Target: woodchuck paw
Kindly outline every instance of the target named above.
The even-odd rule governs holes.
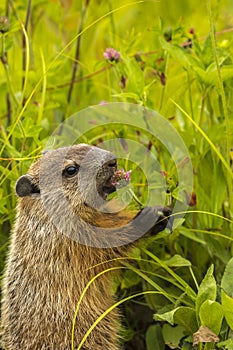
[[[169,207],[164,207],[156,206],[154,207],[145,207],[141,212],[142,215],[143,213],[143,221],[147,222],[148,221],[152,222],[151,223],[151,228],[149,233],[153,235],[153,234],[157,234],[158,232],[162,231],[166,228],[168,228],[172,232],[172,228],[174,219],[172,215],[172,209]]]

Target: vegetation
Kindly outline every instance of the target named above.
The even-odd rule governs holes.
[[[84,140],[97,144],[113,137],[136,140],[155,152],[160,162],[167,188],[167,201],[173,204],[177,201],[188,201],[189,208],[184,218],[171,234],[166,230],[154,237],[145,238],[140,247],[133,250],[129,265],[124,258],[118,263],[122,273],[120,278],[116,278],[115,287],[125,317],[122,335],[127,350],[202,349],[233,349],[233,233],[232,151],[233,43],[233,3],[226,0],[192,0],[133,1],[91,0],[79,1],[8,0],[0,5],[0,117],[1,121],[0,210],[0,267],[2,276],[8,246],[10,229],[14,221],[16,201],[14,186],[18,177],[26,171],[33,160],[39,156],[54,129],[71,115],[90,106],[108,102],[128,102],[153,109],[166,118],[184,140],[192,163],[194,182],[192,192],[181,198],[177,195],[179,186],[176,169],[159,141],[147,134],[141,135],[132,128],[118,128],[113,132],[110,127],[98,128],[85,136]],[[141,172],[134,172],[134,164],[128,164],[128,169],[132,169],[132,182],[134,190],[140,202],[145,203],[146,194],[141,188],[146,182]]]

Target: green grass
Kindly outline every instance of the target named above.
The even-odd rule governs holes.
[[[140,349],[152,350],[156,340],[159,350],[174,348],[187,350],[192,348],[192,334],[197,332],[201,325],[208,326],[219,338],[218,344],[207,343],[200,337],[199,349],[233,349],[233,325],[231,312],[233,303],[232,268],[233,236],[232,151],[233,103],[232,2],[226,0],[186,1],[99,1],[58,2],[9,0],[0,5],[0,14],[8,16],[10,24],[8,29],[0,26],[0,135],[1,164],[0,169],[0,226],[0,269],[2,277],[8,246],[10,230],[14,221],[16,201],[14,186],[17,179],[40,154],[56,127],[71,115],[89,106],[98,105],[101,101],[134,103],[157,111],[166,118],[184,140],[193,166],[194,186],[191,196],[192,204],[180,225],[171,234],[164,232],[155,237],[146,238],[132,253],[131,264],[122,263],[121,278],[115,277],[115,289],[120,300],[114,307],[121,304],[126,319],[123,331],[126,349]],[[166,195],[168,202],[186,201],[178,196],[178,172],[165,147],[156,139],[145,133],[140,133],[129,127],[117,128],[114,134],[109,128],[95,128],[83,136],[84,141],[94,144],[116,137],[134,140],[152,149],[166,175],[165,180],[169,191]],[[147,189],[144,175],[131,163],[129,167],[134,169],[133,189],[140,202],[145,203],[147,196]],[[113,47],[122,54],[119,62],[107,62],[103,55],[106,47]],[[140,307],[148,315],[141,328],[140,321]],[[215,322],[208,319],[210,312]]]

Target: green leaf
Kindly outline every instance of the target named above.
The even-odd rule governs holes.
[[[168,260],[164,261],[165,264],[171,267],[176,267],[191,266],[191,262],[188,260],[177,254],[176,253],[173,257]]]
[[[191,240],[192,240],[201,244],[204,246],[207,244],[205,240],[202,238],[201,238],[200,234],[196,233],[197,232],[192,232],[192,231],[185,227],[179,227],[179,233]]]
[[[221,283],[221,287],[228,296],[233,297],[233,258],[231,258],[227,264],[223,275]]]
[[[121,288],[129,288],[136,285],[140,282],[140,276],[139,276],[134,272],[130,270],[128,270],[124,273],[124,277],[121,282]]]
[[[231,329],[233,329],[233,298],[230,297],[222,290],[221,294],[222,298],[222,305],[225,317],[228,324]]]
[[[125,66],[124,67],[127,79],[128,79],[126,86],[126,92],[129,93],[133,92],[134,93],[139,96],[141,96],[143,92],[144,86],[144,82],[143,73],[140,67],[137,63],[134,58],[128,57],[127,55],[121,54],[122,58],[123,61]]]
[[[35,120],[29,117],[28,117],[24,119],[19,128],[14,130],[14,137],[16,137],[20,139],[22,138],[24,138],[22,139],[31,137],[34,138],[38,138],[39,134],[42,129],[42,126],[35,124]],[[9,132],[11,129],[11,127],[9,127],[8,130]]]
[[[160,38],[160,42],[163,49],[167,51],[171,56],[181,63],[184,68],[192,68],[200,65],[199,61],[197,60],[192,56],[188,53],[182,48],[176,45],[173,45],[162,38]]]
[[[223,349],[232,350],[233,350],[233,339],[228,339],[224,341],[218,343],[218,346],[222,348],[223,347],[225,348]]]
[[[157,321],[165,321],[171,324],[172,325],[176,324],[181,326],[186,330],[188,334],[192,335],[196,330],[198,328],[196,318],[196,314],[195,310],[189,307],[184,307],[182,306],[162,314],[158,314],[158,313],[154,315],[154,319]]]
[[[200,319],[202,325],[207,327],[211,330],[217,335],[219,334],[221,327],[224,314],[223,311],[222,305],[221,305],[217,302],[210,300],[206,300],[201,306],[199,312]]]
[[[172,327],[171,325],[167,324],[165,324],[162,329],[162,332],[165,343],[167,345],[172,349],[177,349],[181,340],[184,336],[185,335],[184,328],[180,326]]]
[[[197,66],[194,66],[193,69],[196,74],[200,79],[201,81],[207,85],[212,86],[218,86],[218,72],[215,66],[211,65],[205,70]],[[221,73],[222,81],[224,81],[233,77],[233,69],[232,65],[228,65],[221,68]]]
[[[133,247],[130,251],[130,257],[133,258],[137,259],[141,259],[141,249],[136,246],[137,247]]]
[[[196,311],[198,316],[199,314],[199,310],[201,306],[204,301],[209,300],[215,301],[216,300],[216,296],[217,288],[215,279],[213,275],[214,266],[212,265],[211,265],[206,274],[199,287],[196,302]]]
[[[212,46],[211,37],[212,36],[208,35],[203,45],[203,49],[202,52],[201,57],[205,66],[209,66],[214,60],[213,51]]]
[[[0,213],[3,214],[7,213],[7,211],[8,211],[6,207],[7,205],[7,199],[5,198],[1,198],[0,205]]]
[[[177,308],[177,310],[174,315],[174,323],[179,325],[183,327],[187,332],[187,333],[191,335],[196,331],[198,327],[196,317],[196,313],[194,309],[189,307],[182,307],[184,306]]]
[[[127,98],[132,99],[136,101],[140,101],[140,98],[138,94],[131,92],[127,92],[123,93],[115,94],[111,95],[114,97],[121,98]]]
[[[162,314],[154,314],[154,319],[157,321],[166,321],[172,325],[174,325],[174,314],[177,310],[178,309],[173,309],[173,310],[166,312]]]
[[[164,350],[165,348],[165,344],[163,338],[162,331],[160,325],[156,324],[158,325],[153,325],[148,328],[146,335],[146,342],[147,350]]]

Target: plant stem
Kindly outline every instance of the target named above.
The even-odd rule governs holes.
[[[26,41],[26,37],[23,31],[22,36],[22,69],[23,73],[22,82],[22,91],[24,90],[25,80],[25,76],[27,64],[27,56]],[[25,31],[27,34],[28,30],[28,27],[31,14],[32,0],[28,0],[26,15],[25,23],[24,24]],[[22,102],[24,106],[24,99]]]
[[[131,189],[128,190],[130,194],[137,204],[138,204],[140,208],[141,210],[144,206],[143,203],[142,203]]]
[[[111,37],[111,41],[114,45],[115,46],[116,30],[115,22],[113,14],[114,14],[113,12],[112,1],[110,0],[108,0],[109,9],[110,13],[111,30],[110,33]]]
[[[167,87],[167,83],[165,83],[165,84],[162,88],[162,93],[160,102],[159,111],[161,114],[162,115],[163,115],[164,101]],[[167,78],[168,64],[169,56],[168,52],[165,51],[164,57],[165,65],[165,69],[164,73],[167,80]]]
[[[191,266],[189,266],[189,270],[194,282],[197,289],[198,291],[199,286],[195,276],[194,274]]]
[[[75,57],[73,65],[71,80],[68,92],[67,99],[67,108],[70,103],[74,86],[76,75],[78,67],[78,63],[80,56],[81,39],[82,37],[80,34],[82,33],[88,7],[90,0],[85,0],[81,11],[81,19],[78,31],[76,44],[76,48]],[[63,122],[65,118],[65,113],[63,116]]]
[[[8,58],[7,53],[5,50],[5,43],[4,36],[5,35],[1,34],[1,51],[0,55],[1,61],[4,67],[7,76],[8,68]],[[6,112],[7,120],[7,125],[9,126],[11,123],[11,112],[12,112],[10,96],[9,92],[7,90],[6,95],[6,106],[7,114]]]
[[[6,97],[7,114],[7,124],[8,126],[11,125],[12,115],[12,108],[10,96],[9,92],[7,92]]]
[[[114,67],[113,65],[109,64],[109,65],[102,68],[94,72],[84,76],[78,78],[73,81],[73,84],[81,82],[89,79],[104,72],[109,69]],[[52,90],[63,88],[71,85],[71,82],[67,82],[54,86],[56,87],[49,87],[45,90],[48,91],[54,91]]]
[[[6,17],[9,17],[10,7],[9,0],[6,0],[5,13]]]
[[[189,102],[191,115],[192,121],[195,118],[194,113],[192,97],[191,83],[190,74],[189,70],[187,70],[187,74],[188,88]],[[194,192],[196,193],[198,185],[197,173],[198,169],[198,162],[195,161],[194,165],[194,169],[193,173],[194,177]],[[195,213],[193,213],[193,227],[197,227],[197,214]],[[195,147],[195,160],[199,159],[199,154],[198,156],[199,148],[197,147]],[[193,129],[195,135],[195,128],[193,124]],[[199,139],[198,135],[197,137],[197,141]]]
[[[228,163],[229,165],[230,163],[230,159],[231,137],[231,127],[230,120],[227,108],[227,104],[226,99],[223,83],[221,70],[217,54],[217,50],[216,37],[215,33],[213,19],[212,6],[211,0],[207,0],[208,16],[209,16],[210,32],[212,45],[212,49],[214,57],[216,67],[218,75],[218,85],[222,102],[224,118],[225,118],[226,126],[226,147],[225,156]],[[232,180],[230,176],[227,176],[228,191],[229,197],[229,203],[230,213],[232,213],[233,200],[232,185]]]
[[[8,127],[11,123],[12,117],[12,106],[11,101],[10,94],[7,90],[6,97],[6,101],[7,119],[7,125]],[[2,48],[1,59],[5,69],[6,71],[8,68],[8,58],[7,51],[5,51],[5,39],[3,33],[2,36]],[[7,0],[6,3],[6,16],[8,19],[10,11],[9,0]]]
[[[43,78],[42,84],[41,99],[40,106],[38,112],[38,123],[42,123],[41,122],[43,115],[45,103],[46,97],[46,84],[47,82],[46,77],[47,79],[46,71],[46,67],[43,53],[41,48],[40,53],[42,65],[43,75],[42,74]]]

